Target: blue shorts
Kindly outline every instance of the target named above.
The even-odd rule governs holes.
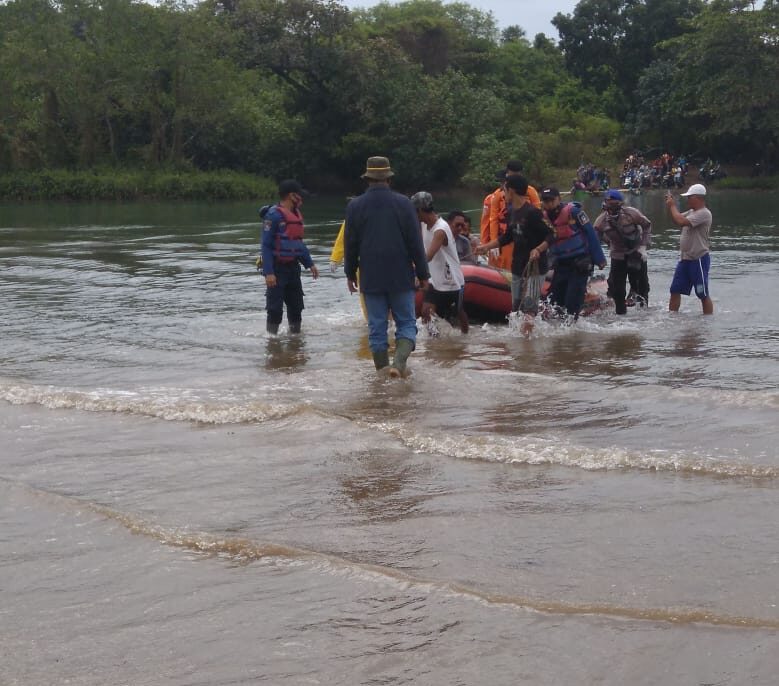
[[[679,294],[690,295],[694,287],[697,298],[704,299],[709,297],[708,277],[710,265],[710,254],[707,253],[700,258],[693,260],[680,260],[677,265],[670,288],[671,294]]]

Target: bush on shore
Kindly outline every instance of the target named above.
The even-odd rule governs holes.
[[[136,170],[114,171],[84,171],[50,170],[37,172],[19,172],[0,175],[0,200],[9,201],[71,200],[78,201],[115,200],[119,201],[136,200],[237,200],[270,197],[276,197],[276,184],[269,179],[227,170],[211,172],[183,172],[169,171],[149,172]]]
[[[716,182],[717,187],[723,189],[754,190],[779,190],[779,174],[772,176],[764,176],[746,177],[734,176],[721,179]]]

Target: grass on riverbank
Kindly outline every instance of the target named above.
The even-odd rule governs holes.
[[[79,171],[53,170],[38,172],[24,172],[0,175],[0,201],[87,201],[110,200],[117,201],[140,200],[217,200],[272,199],[276,197],[276,184],[269,179],[227,170],[211,172],[178,172],[170,171],[150,172],[133,170]]]
[[[736,176],[730,176],[716,181],[716,186],[721,189],[754,190],[779,190],[779,174],[772,176],[758,176],[754,177]]]

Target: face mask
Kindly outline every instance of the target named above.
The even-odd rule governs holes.
[[[550,220],[554,221],[560,213],[561,209],[560,205],[553,208],[548,208],[546,211],[548,216]]]

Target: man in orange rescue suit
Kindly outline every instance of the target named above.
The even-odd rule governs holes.
[[[510,209],[507,202],[504,188],[501,184],[485,201],[482,218],[482,242],[486,243],[495,240],[507,230],[507,221]],[[511,270],[513,255],[513,242],[509,242],[506,246],[502,247],[497,257],[490,256],[489,265],[503,269]],[[509,160],[506,165],[505,177],[521,175],[523,168],[522,163],[516,160]],[[541,202],[537,190],[532,186],[528,186],[527,196],[532,206],[541,209]],[[489,213],[486,221],[487,228],[485,232],[485,210]]]
[[[303,217],[300,211],[303,189],[296,180],[284,180],[279,185],[279,204],[261,209],[260,214],[263,221],[261,240],[263,271],[267,288],[267,331],[271,334],[277,334],[286,304],[289,333],[299,333],[301,329],[302,313],[304,305],[301,277],[301,265],[310,270],[313,277],[318,278],[319,273],[303,240]]]

